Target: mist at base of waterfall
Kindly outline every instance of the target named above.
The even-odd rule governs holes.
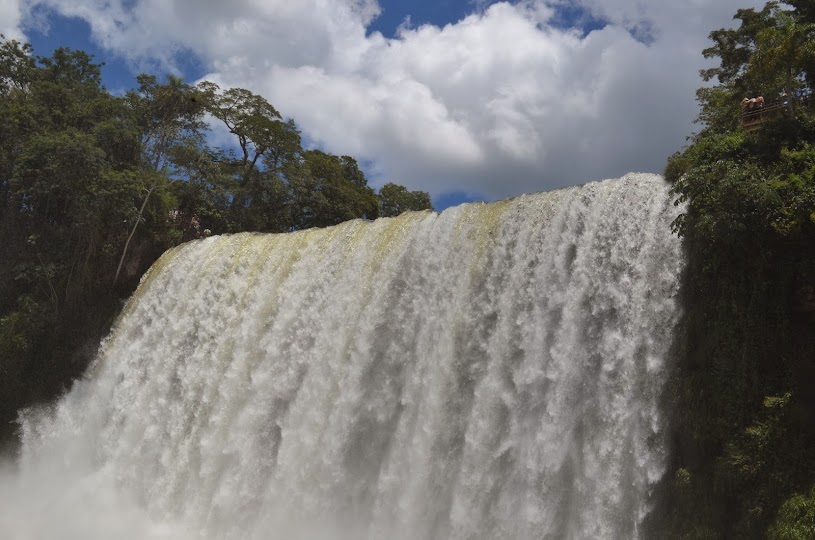
[[[238,234],[189,242],[166,253],[146,275],[84,379],[54,406],[22,413],[23,447],[19,459],[0,470],[0,537],[20,539],[184,539],[188,538],[311,539],[544,539],[637,538],[667,464],[666,418],[659,406],[668,374],[673,333],[680,315],[677,295],[683,262],[681,244],[669,228],[678,211],[664,181],[656,175],[631,174],[623,178],[487,204],[462,205],[438,214],[426,212],[282,235]]]

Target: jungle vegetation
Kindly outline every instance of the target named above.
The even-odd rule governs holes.
[[[61,48],[49,56],[36,56],[30,45],[0,37],[0,321],[0,444],[13,442],[17,410],[24,406],[54,399],[82,374],[122,305],[148,267],[169,247],[202,235],[245,231],[282,232],[335,224],[354,218],[373,218],[431,208],[430,196],[389,182],[377,194],[353,157],[332,155],[316,149],[304,149],[296,122],[285,118],[264,98],[240,87],[223,89],[208,81],[192,86],[175,77],[137,76],[135,88],[121,96],[110,94],[102,84],[101,67],[85,52]],[[212,127],[219,123],[233,138],[224,149],[210,144]]]
[[[741,9],[734,15],[739,27],[712,31],[704,56],[718,61],[716,66],[700,73],[709,84],[697,91],[700,130],[690,138],[687,147],[670,158],[664,174],[687,209],[673,224],[676,233],[685,239],[689,257],[685,290],[685,324],[678,348],[681,361],[672,381],[674,458],[668,479],[666,505],[657,515],[655,537],[690,539],[749,539],[802,540],[815,538],[815,290],[815,17],[815,5],[809,0],[790,0],[785,4],[769,1],[761,10]],[[763,95],[767,104],[782,104],[754,132],[741,129],[742,99]]]
[[[262,97],[240,88],[221,89],[209,82],[191,86],[174,77],[138,76],[136,88],[123,96],[112,96],[101,84],[100,65],[84,52],[59,49],[49,57],[35,56],[29,45],[0,39],[0,440],[13,440],[14,417],[21,406],[53,399],[82,373],[119,310],[145,270],[167,248],[209,230],[213,234],[243,231],[281,232],[431,207],[428,195],[390,183],[375,193],[354,159],[303,148],[298,128]],[[678,365],[667,398],[673,411],[673,457],[664,487],[663,505],[652,516],[648,531],[653,538],[802,540],[815,538],[815,105],[815,4],[810,0],[790,0],[736,11],[737,28],[714,30],[704,56],[719,63],[701,74],[707,84],[697,91],[700,130],[667,163],[665,175],[686,210],[672,225],[684,240],[688,254],[684,291],[685,319],[677,346]],[[783,101],[789,102],[752,133],[741,128],[741,99],[762,94],[768,104]],[[219,122],[234,138],[229,148],[215,147],[208,142],[211,121]]]

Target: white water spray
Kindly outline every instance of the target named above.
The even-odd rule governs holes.
[[[541,539],[636,538],[653,501],[653,489],[666,468],[665,426],[659,403],[669,367],[668,354],[678,317],[677,294],[682,263],[681,246],[668,227],[676,212],[666,184],[654,175],[629,175],[624,178],[494,203],[465,205],[437,214],[423,213],[282,235],[242,234],[187,243],[165,254],[145,277],[89,373],[51,411],[29,412],[24,419],[24,447],[16,470],[0,477],[0,535],[4,538],[112,538]]]

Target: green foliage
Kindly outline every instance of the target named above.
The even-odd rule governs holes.
[[[801,471],[811,471],[815,463],[808,450],[808,440],[801,440],[800,427],[806,425],[805,412],[799,401],[792,399],[792,395],[788,392],[783,395],[766,397],[763,402],[764,409],[757,412],[752,423],[739,434],[726,442],[718,473],[722,481],[735,490],[746,512],[741,513],[741,522],[734,525],[747,532],[763,529],[778,506],[791,491],[801,487]]]
[[[759,12],[752,8],[738,10],[733,18],[741,22],[737,29],[721,29],[711,32],[710,37],[714,44],[703,51],[704,58],[719,58],[719,65],[701,72],[704,81],[717,80],[719,84],[699,89],[696,94],[700,105],[699,121],[705,126],[697,138],[710,132],[720,134],[736,129],[741,98],[763,95],[769,103],[780,99],[780,95],[785,89],[789,96],[812,88],[812,78],[815,73],[815,27],[812,20],[800,15],[799,11],[786,9],[780,2],[770,1]],[[790,100],[791,108],[796,111],[796,100]]]
[[[242,88],[224,89],[206,81],[192,87],[177,77],[137,76],[137,87],[122,97],[112,96],[101,86],[101,66],[84,52],[58,48],[50,57],[35,57],[30,46],[0,37],[0,242],[4,252],[0,264],[0,445],[9,437],[16,411],[23,405],[54,398],[83,371],[126,297],[146,270],[165,249],[180,242],[200,237],[206,228],[215,234],[244,231],[284,232],[307,227],[332,225],[348,219],[378,217],[380,201],[354,158],[303,149],[296,123],[284,117],[262,97]],[[384,197],[408,199],[393,206],[429,206],[429,198],[389,183]],[[207,115],[224,125],[233,138],[225,148],[209,146]]]
[[[7,410],[14,401],[9,396],[18,396],[22,390],[19,386],[20,376],[25,366],[25,360],[35,348],[37,338],[42,335],[48,322],[46,310],[35,302],[28,296],[21,296],[18,301],[17,309],[0,318],[0,357],[6,360],[0,366],[0,388],[4,388],[0,394],[3,411]],[[23,273],[26,269],[20,269]]]
[[[385,217],[392,216],[396,216],[404,212],[409,211],[432,210],[432,206],[429,194],[425,192],[417,191],[409,191],[403,186],[391,183],[387,183],[380,189],[379,196],[380,215]]]
[[[785,501],[782,505],[775,521],[769,531],[769,540],[810,540],[815,537],[815,486],[813,486],[808,495],[796,494]]]
[[[796,495],[815,483],[815,339],[810,332],[814,314],[803,300],[815,282],[815,124],[810,107],[791,107],[749,134],[740,129],[740,99],[761,94],[773,98],[781,89],[811,91],[813,61],[811,10],[789,9],[771,1],[762,10],[744,9],[735,13],[741,27],[711,32],[714,45],[703,52],[706,57],[720,59],[719,65],[702,73],[706,81],[716,79],[719,84],[698,90],[701,130],[691,139],[692,144],[669,159],[664,175],[687,210],[672,224],[675,232],[686,240],[689,264],[685,278],[685,325],[679,351],[681,362],[671,384],[676,413],[675,428],[676,449],[674,479],[667,487],[668,503],[655,535],[672,538],[795,538],[799,531],[807,537],[805,498]]]
[[[327,154],[317,150],[302,152],[303,160],[298,172],[291,179],[294,204],[292,208],[293,223],[296,228],[320,227],[332,225],[358,217],[374,219],[378,216],[378,202],[375,192],[369,187],[355,160],[347,156],[340,157]]]

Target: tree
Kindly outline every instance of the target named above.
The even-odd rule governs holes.
[[[430,197],[428,193],[420,191],[410,191],[403,186],[392,183],[387,183],[379,191],[380,216],[385,217],[389,217],[396,216],[404,212],[409,211],[431,210],[433,209]]]
[[[131,242],[143,218],[144,213],[151,196],[165,179],[169,167],[168,154],[173,147],[180,144],[186,139],[196,136],[203,127],[203,106],[198,93],[178,77],[169,76],[165,84],[158,83],[157,78],[149,75],[139,75],[137,79],[139,86],[137,90],[128,92],[127,99],[137,126],[140,128],[141,148],[145,177],[149,179],[144,189],[143,198],[129,234],[125,242],[113,280],[114,284],[119,276]]]
[[[804,77],[807,68],[815,57],[815,24],[800,21],[795,12],[777,10],[774,14],[774,25],[759,32],[756,41],[757,49],[750,59],[750,70],[758,74],[759,79],[765,81],[769,88],[778,88],[779,81],[772,80],[780,78],[784,89],[790,96],[795,96],[803,83],[800,79]],[[793,111],[797,102],[794,98],[790,101]]]
[[[697,100],[700,104],[700,113],[697,121],[705,125],[705,130],[717,133],[725,133],[736,128],[739,122],[740,102],[743,97],[756,95],[756,85],[747,72],[749,60],[755,49],[758,36],[762,29],[767,27],[772,6],[766,7],[758,13],[753,9],[739,9],[734,18],[742,21],[738,29],[721,29],[712,31],[709,36],[714,45],[703,50],[703,56],[708,59],[719,58],[719,65],[699,72],[705,82],[717,78],[719,84],[712,87],[704,87],[697,90]]]
[[[779,511],[778,517],[769,531],[769,539],[774,540],[808,540],[815,537],[815,484],[807,495],[797,494],[785,501]]]
[[[143,272],[170,246],[198,235],[191,228],[194,220],[217,232],[260,231],[282,232],[309,227],[332,225],[348,219],[378,217],[381,199],[392,212],[430,206],[428,195],[390,184],[377,197],[355,159],[314,150],[304,151],[296,124],[283,116],[262,97],[240,87],[222,90],[210,82],[192,87],[173,75],[162,81],[147,73],[136,77],[137,87],[122,97],[111,95],[102,85],[101,66],[82,50],[58,49],[50,56],[35,56],[30,45],[0,38],[0,244],[4,253],[0,260],[0,444],[13,428],[12,419],[21,406],[54,398],[82,373],[121,307],[121,298],[131,294]],[[211,146],[211,121],[222,123],[235,139],[222,148]]]
[[[133,202],[140,188],[138,138],[125,100],[108,94],[101,84],[100,65],[84,52],[58,48],[50,57],[34,57],[30,46],[0,39],[0,243],[4,251],[0,261],[0,437],[13,427],[11,420],[19,406],[53,396],[85,368],[93,353],[93,347],[107,328],[119,304],[109,285],[117,255],[127,235],[126,221],[135,213]]]
[[[299,229],[334,225],[347,220],[358,218],[375,219],[378,215],[378,200],[374,191],[367,185],[367,181],[354,159],[348,156],[336,156],[316,150],[302,152],[302,162],[289,169],[289,180],[292,192],[291,205],[294,228]]]
[[[29,90],[36,66],[30,45],[14,40],[6,40],[0,33],[0,197],[3,204],[0,208],[0,222],[5,222],[5,218],[9,215],[6,203],[9,199],[9,183],[16,157],[22,149],[25,136],[28,113],[24,102]]]
[[[205,102],[207,111],[220,121],[235,137],[238,152],[236,157],[228,152],[223,153],[222,169],[234,179],[230,211],[233,230],[250,229],[264,231],[276,231],[285,230],[286,191],[284,169],[298,159],[301,151],[300,133],[292,120],[284,120],[278,111],[264,98],[245,89],[233,88],[222,91],[216,84],[206,81],[199,84],[198,88]]]
[[[664,173],[685,209],[673,224],[675,232],[684,239],[688,258],[684,296],[686,312],[679,344],[680,361],[670,389],[675,399],[675,468],[665,518],[655,537],[698,538],[805,538],[810,501],[799,495],[815,483],[815,423],[815,385],[810,362],[815,346],[807,317],[798,310],[807,284],[815,282],[815,119],[809,106],[787,111],[763,122],[760,130],[748,133],[740,128],[739,100],[746,96],[762,94],[772,100],[782,89],[811,91],[813,79],[812,10],[797,10],[812,3],[800,1],[790,9],[771,1],[760,10],[738,9],[739,28],[717,30],[710,34],[714,46],[703,50],[704,57],[718,59],[718,65],[701,73],[705,81],[718,81],[697,91],[702,129],[692,137],[691,144],[670,158]]]
[[[12,97],[16,94],[27,94],[33,73],[36,68],[36,64],[32,54],[33,50],[29,43],[23,44],[16,40],[7,40],[4,35],[0,33],[0,94],[5,98]]]

